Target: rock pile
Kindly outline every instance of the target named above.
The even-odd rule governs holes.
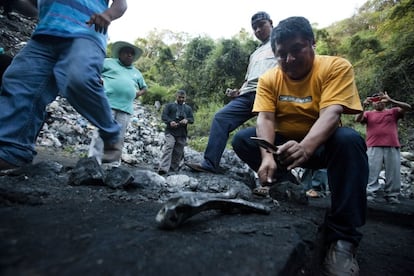
[[[24,46],[30,37],[32,32],[34,29],[36,24],[36,20],[13,12],[9,19],[8,15],[0,14],[0,47],[3,48],[4,52],[10,56],[14,57],[19,50]],[[2,9],[0,9],[0,13],[2,13]]]
[[[135,105],[135,113],[127,129],[125,137],[125,145],[123,150],[122,161],[131,166],[144,167],[152,170],[156,169],[158,164],[164,135],[163,131],[164,127],[163,123],[160,119],[161,115],[159,109],[136,102]],[[38,138],[37,144],[43,146],[58,148],[66,151],[70,151],[81,157],[86,156],[94,127],[82,117],[69,105],[65,99],[59,97],[49,105],[47,110],[49,115]],[[408,152],[401,152],[402,197],[413,197],[414,167],[414,153]],[[226,150],[221,163],[225,170],[233,172],[233,176],[238,175],[243,178],[245,174],[249,174],[249,168],[239,160],[232,150]],[[202,153],[195,151],[187,146],[185,152],[185,158],[189,161],[199,161],[202,157]]]
[[[68,102],[64,98],[58,97],[55,101],[50,104],[47,109],[48,116],[38,138],[37,144],[41,146],[53,147],[76,153],[81,157],[87,156],[87,154],[93,131],[96,128],[76,112]],[[164,136],[162,123],[159,118],[159,114],[149,106],[141,105],[138,101],[135,104],[135,113],[127,129],[125,137],[125,143],[123,151],[122,161],[130,165],[154,165],[158,164],[158,157]]]

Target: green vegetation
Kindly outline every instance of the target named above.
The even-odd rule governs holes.
[[[203,150],[206,143],[212,117],[227,101],[223,93],[227,87],[238,88],[242,84],[248,62],[249,55],[258,44],[257,39],[242,29],[238,34],[229,39],[213,40],[208,37],[191,38],[185,33],[176,34],[169,31],[155,31],[149,34],[147,38],[138,38],[135,44],[143,49],[144,53],[136,65],[142,71],[149,86],[149,92],[142,98],[143,102],[152,105],[156,100],[163,104],[172,100],[177,89],[185,89],[188,93],[188,102],[195,111],[196,123],[190,127],[191,144],[195,149]],[[317,52],[321,54],[338,55],[347,58],[354,66],[357,84],[362,101],[368,95],[380,91],[387,91],[393,98],[413,104],[414,100],[414,22],[414,0],[370,0],[352,17],[334,24],[326,29],[315,29],[317,41]],[[411,114],[407,114],[407,119],[401,122],[401,139],[404,146],[408,138],[407,129],[414,129],[414,121]],[[343,123],[354,127],[364,135],[364,127],[354,123],[352,116],[344,116]]]

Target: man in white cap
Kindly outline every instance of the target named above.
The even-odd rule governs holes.
[[[114,118],[121,127],[120,137],[121,141],[117,150],[112,152],[114,156],[105,155],[101,157],[103,142],[96,131],[93,136],[88,155],[96,157],[99,163],[111,163],[111,166],[120,166],[124,136],[132,114],[133,114],[133,103],[135,99],[145,94],[148,89],[142,74],[133,64],[142,54],[142,50],[134,45],[123,41],[118,41],[113,44],[111,50],[112,54],[112,58],[106,58],[104,62],[104,67],[102,73],[102,78],[105,90]],[[113,161],[115,156],[119,156],[118,160]]]
[[[261,41],[260,45],[250,56],[249,63],[245,77],[245,81],[239,89],[227,89],[226,95],[232,99],[229,103],[216,113],[211,124],[210,133],[207,147],[204,152],[204,158],[199,164],[193,163],[186,163],[186,165],[196,172],[201,172],[220,173],[221,169],[219,165],[221,158],[226,146],[230,133],[248,120],[256,116],[252,111],[253,103],[255,98],[256,90],[259,77],[269,69],[277,65],[277,62],[270,45],[270,35],[273,27],[273,23],[268,13],[261,11],[252,15],[251,20],[252,29],[257,39]]]

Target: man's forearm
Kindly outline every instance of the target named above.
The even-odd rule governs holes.
[[[411,110],[412,108],[410,104],[404,102],[393,100],[395,99],[390,99],[390,102],[395,105],[396,105],[401,108],[407,111]]]
[[[113,0],[113,1],[110,7],[106,12],[110,17],[112,21],[119,18],[124,14],[127,9],[127,4],[126,0]]]

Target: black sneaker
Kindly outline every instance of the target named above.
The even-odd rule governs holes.
[[[225,170],[221,168],[220,168],[217,170],[215,170],[203,167],[201,164],[191,163],[185,163],[186,166],[190,168],[193,172],[202,172],[207,173],[220,174],[224,174],[225,172]]]
[[[330,245],[325,258],[323,265],[323,275],[335,275],[339,276],[352,275],[352,276],[359,275],[359,267],[356,258],[355,259],[356,248],[353,244],[347,241],[342,240],[338,240]]]

